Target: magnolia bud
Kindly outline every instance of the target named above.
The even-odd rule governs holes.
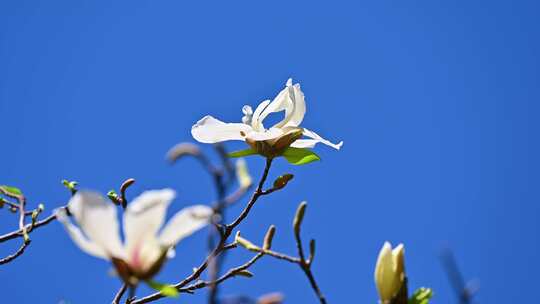
[[[402,243],[393,249],[389,242],[385,242],[385,243],[380,251],[376,265],[374,276],[377,289],[382,303],[389,303],[397,295],[405,280],[404,261],[404,247]]]
[[[245,239],[240,236],[240,232],[238,231],[235,236],[235,242],[248,250],[253,251],[258,251],[261,249],[255,245],[246,239]]]

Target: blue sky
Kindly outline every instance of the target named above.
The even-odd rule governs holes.
[[[257,105],[261,100],[274,97],[290,76],[302,84],[308,107],[304,125],[333,140],[346,142],[341,152],[318,146],[322,162],[294,168],[279,160],[271,171],[272,178],[290,171],[297,176],[286,190],[262,199],[240,230],[248,238],[259,241],[270,223],[278,227],[274,248],[294,254],[290,223],[299,201],[310,202],[304,229],[305,238],[315,237],[319,245],[314,270],[330,303],[376,303],[373,270],[378,251],[385,240],[406,245],[406,265],[411,287],[430,286],[437,292],[433,303],[456,303],[437,256],[443,245],[452,247],[466,278],[479,278],[481,289],[476,300],[482,303],[516,303],[529,301],[538,281],[540,247],[538,186],[540,165],[538,140],[540,27],[537,1],[340,1],[326,2],[303,1],[256,3],[252,1],[161,1],[5,1],[0,4],[0,115],[2,123],[1,183],[22,187],[31,204],[46,203],[46,213],[68,201],[68,194],[59,182],[65,178],[77,180],[84,187],[106,192],[130,176],[138,180],[130,192],[133,196],[147,189],[171,187],[179,191],[171,212],[189,204],[210,202],[215,198],[211,180],[194,161],[186,160],[172,167],[164,161],[165,151],[178,142],[191,141],[190,126],[204,115],[211,114],[228,121],[240,121],[243,104]],[[109,303],[120,282],[107,274],[111,267],[105,262],[86,255],[74,246],[57,222],[32,234],[33,242],[24,256],[0,268],[1,296],[6,303]],[[284,292],[288,303],[316,303],[302,272],[291,265],[267,258],[253,267],[255,278],[227,281],[222,293],[257,295],[274,291]],[[180,244],[176,257],[157,278],[164,282],[176,282],[200,263],[205,251],[206,230]],[[16,228],[16,217],[0,209],[0,231]],[[202,293],[163,303],[204,303],[206,294]],[[228,267],[240,264],[250,255],[238,250],[227,258]],[[263,159],[251,157],[248,161],[253,176],[260,176]],[[2,257],[16,249],[16,241],[0,246]],[[227,147],[242,148],[241,142]]]

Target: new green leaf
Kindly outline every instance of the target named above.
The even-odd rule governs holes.
[[[155,290],[160,292],[164,295],[168,297],[172,297],[176,298],[180,295],[178,291],[174,286],[167,284],[160,283],[152,280],[149,280],[145,282],[149,285],[148,286]]]
[[[417,289],[410,299],[409,298],[408,304],[428,304],[430,299],[433,297],[433,293],[432,289],[423,287],[418,289]]]
[[[21,190],[15,187],[5,185],[1,185],[0,187],[0,191],[6,195],[11,196],[21,196],[23,195]]]
[[[319,161],[320,157],[309,149],[301,148],[297,148],[289,147],[284,151],[283,156],[284,157],[285,157],[288,162],[294,165],[302,165],[313,162],[314,161]]]
[[[232,158],[236,158],[241,157],[253,155],[257,154],[258,153],[254,150],[250,148],[249,149],[241,150],[229,153],[228,156]]]

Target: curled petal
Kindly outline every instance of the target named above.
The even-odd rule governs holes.
[[[168,247],[173,246],[179,242],[182,239],[190,235],[208,224],[213,212],[212,208],[204,205],[197,205],[188,207],[181,210],[173,216],[165,226],[158,238],[162,245]]]
[[[291,101],[293,109],[289,108],[290,113],[287,115],[286,113],[286,121],[283,122],[283,126],[288,127],[298,127],[303,120],[306,111],[305,98],[303,92],[301,91],[300,84],[296,84],[292,85],[292,81],[290,78],[287,83],[288,95]]]
[[[291,146],[291,147],[300,148],[312,148],[318,143],[322,143],[329,146],[339,150],[343,144],[343,140],[337,144],[335,144],[323,138],[316,133],[307,129],[304,129],[303,135],[304,135],[313,139],[300,139],[294,142]]]
[[[81,231],[77,226],[73,225],[66,214],[65,210],[61,209],[62,210],[57,210],[56,215],[58,220],[64,227],[66,231],[76,245],[83,251],[91,255],[108,260],[110,258],[106,252],[97,244],[89,240],[85,237]]]
[[[108,202],[99,194],[95,192],[83,191],[79,191],[71,198],[68,204],[68,208],[73,216],[76,222],[90,241],[100,247],[108,256],[121,257],[124,255],[123,247],[120,239],[119,228],[117,217],[116,207],[112,204]],[[76,233],[72,229],[70,233]]]
[[[196,140],[203,143],[214,143],[232,140],[244,140],[244,135],[252,131],[252,127],[246,124],[240,123],[225,123],[211,116],[205,116],[194,125],[192,127],[191,133]]]
[[[275,125],[274,128],[293,127],[299,126],[303,119],[306,111],[304,96],[300,88],[299,84],[292,85],[292,78],[287,81],[286,87],[271,101],[265,101],[258,106],[253,117],[253,128],[259,131],[264,129],[263,121],[269,114],[285,111],[285,115],[284,119]]]
[[[255,131],[263,131],[264,129],[262,122],[265,116],[261,118],[262,113],[265,112],[271,101],[269,100],[265,100],[258,105],[255,111],[252,116],[252,126]]]

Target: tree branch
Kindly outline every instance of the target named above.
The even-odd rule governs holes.
[[[222,228],[222,235],[217,245],[196,270],[190,275],[178,283],[173,285],[177,290],[180,290],[195,280],[198,279],[208,266],[210,261],[223,252],[227,240],[231,235],[233,231],[249,214],[249,213],[258,199],[263,193],[262,189],[267,179],[272,162],[272,158],[267,158],[265,168],[257,187],[253,193],[251,198],[236,219]],[[139,304],[152,302],[165,297],[164,295],[159,292],[153,294],[132,302],[132,304]]]

